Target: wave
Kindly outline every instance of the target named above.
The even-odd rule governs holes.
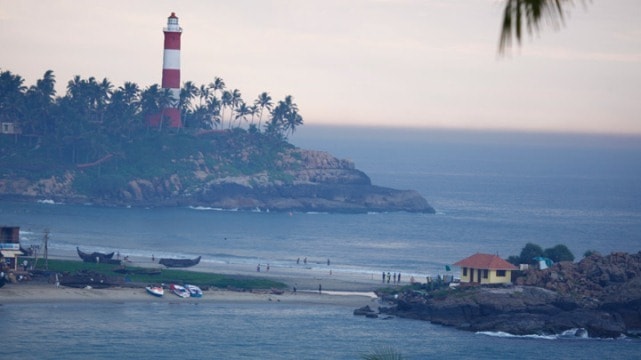
[[[38,200],[35,202],[42,204],[59,205],[63,204],[62,203],[58,203],[51,199],[41,199],[43,200]]]
[[[588,330],[581,328],[574,328],[566,330],[559,334],[543,335],[539,334],[535,334],[517,335],[502,331],[477,331],[476,334],[481,335],[504,338],[527,339],[557,340],[560,339],[589,339]]]
[[[476,334],[490,336],[494,337],[509,338],[541,339],[546,340],[552,340],[573,338],[588,339],[589,335],[586,329],[580,328],[574,328],[572,329],[566,330],[559,334],[552,334],[548,335],[534,334],[517,335],[505,332],[499,331],[494,332],[492,331],[482,331],[476,332]]]

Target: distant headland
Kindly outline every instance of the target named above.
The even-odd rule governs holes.
[[[26,87],[22,78],[8,71],[0,71],[0,84],[5,90],[0,98],[0,117],[2,121],[0,142],[0,198],[32,201],[48,199],[58,202],[118,206],[197,206],[233,210],[324,212],[356,213],[401,211],[427,213],[436,212],[417,191],[392,189],[373,185],[369,177],[350,161],[338,159],[328,153],[297,148],[287,140],[304,121],[291,95],[274,104],[268,93],[260,93],[251,106],[243,100],[239,90],[227,90],[222,79],[217,78],[209,85],[197,86],[189,81],[184,84],[177,100],[154,84],[143,91],[134,83],[128,82],[116,89],[108,80],[83,79],[78,76],[68,82],[66,95],[56,97],[54,72],[50,70],[34,85]],[[168,103],[178,100],[181,122],[181,127],[170,126],[171,119],[163,115]]]

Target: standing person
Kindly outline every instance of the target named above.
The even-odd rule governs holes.
[[[257,272],[260,272],[260,264],[258,264],[257,267]]]
[[[297,258],[296,264],[299,264],[300,262],[300,258]]]
[[[387,272],[387,282],[389,285],[391,276],[390,272]]]
[[[322,292],[322,287],[320,283],[318,289],[319,294],[323,293]]]
[[[396,278],[397,280],[396,273],[393,273],[392,280],[393,283],[396,284]]]
[[[386,276],[384,270],[382,273],[382,282],[385,283],[385,280]]]
[[[151,258],[152,262],[155,262],[155,257],[153,253]]]
[[[305,265],[306,263],[307,265],[307,257],[305,257],[303,261]]]
[[[330,260],[328,257],[327,262],[327,266],[330,266]]]
[[[397,283],[400,284],[401,280],[401,275],[400,271],[397,275]]]
[[[266,266],[266,272],[269,272],[270,268],[270,266],[268,263]]]

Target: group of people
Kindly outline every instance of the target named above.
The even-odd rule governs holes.
[[[400,284],[401,280],[401,275],[400,271],[399,273],[394,272],[393,274],[389,272],[383,272],[382,275],[382,281],[383,283],[387,283]]]

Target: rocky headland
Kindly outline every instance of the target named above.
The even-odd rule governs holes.
[[[188,206],[240,210],[323,212],[355,213],[404,211],[411,212],[434,213],[434,210],[420,194],[412,190],[398,190],[374,185],[366,174],[356,168],[353,162],[336,158],[326,152],[307,150],[293,147],[280,152],[268,171],[231,175],[222,171],[224,158],[211,161],[213,154],[198,152],[171,162],[183,165],[190,170],[146,178],[131,179],[116,188],[111,187],[106,191],[89,193],[80,191],[75,184],[76,180],[85,171],[91,171],[102,164],[91,164],[69,169],[62,174],[39,179],[32,179],[7,175],[0,179],[0,196],[4,198],[31,200],[51,199],[57,202],[90,204],[113,206]],[[249,163],[255,154],[241,153],[236,161]],[[104,163],[116,161],[111,158]]]
[[[516,335],[543,334],[560,334],[567,330],[576,329],[587,332],[590,337],[609,338],[641,335],[641,252],[635,254],[615,253],[605,256],[594,254],[586,257],[577,263],[569,262],[558,263],[545,270],[530,269],[519,274],[512,286],[466,286],[430,291],[416,289],[406,290],[394,297],[385,297],[393,306],[380,308],[380,312],[403,317],[429,321],[433,323],[456,327],[461,330],[504,332]]]

